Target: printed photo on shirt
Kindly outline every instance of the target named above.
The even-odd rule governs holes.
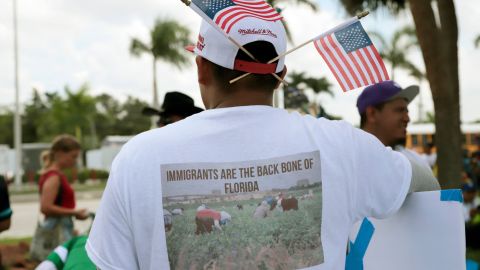
[[[322,213],[322,183],[319,151],[260,160],[219,163],[166,164],[161,166],[163,199],[163,213],[169,263],[171,269],[298,269],[318,265],[324,263],[324,256],[321,235]]]

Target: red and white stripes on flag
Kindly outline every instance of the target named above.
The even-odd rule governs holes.
[[[262,0],[258,1],[253,0],[232,0],[235,5],[228,7],[221,11],[217,13],[214,19],[215,23],[223,30],[227,33],[229,33],[232,27],[240,20],[246,17],[252,17],[268,21],[272,21],[281,20],[282,16],[273,8],[269,4]]]
[[[334,32],[314,41],[314,44],[317,50],[325,61],[343,90],[346,91],[377,83],[382,81],[389,80],[389,77],[382,59],[373,44],[358,49],[347,53],[344,48],[337,39]]]

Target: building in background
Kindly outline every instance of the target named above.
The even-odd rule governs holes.
[[[101,148],[87,151],[86,156],[86,164],[88,169],[93,169],[110,171],[111,165],[115,157],[120,151],[122,147],[129,139],[134,136],[108,136],[103,140]]]
[[[407,128],[407,134],[406,147],[414,150],[420,153],[424,152],[423,151],[423,147],[430,143],[435,144],[435,127],[433,123],[427,123],[423,124],[409,124]],[[462,139],[462,144],[464,149],[468,150],[469,153],[480,150],[479,148],[480,144],[480,123],[476,123],[472,124],[461,124],[461,130],[463,134]]]

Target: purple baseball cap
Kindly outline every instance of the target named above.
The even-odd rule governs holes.
[[[367,86],[360,95],[357,100],[357,107],[360,114],[364,113],[367,107],[376,105],[399,98],[404,98],[409,103],[416,97],[419,92],[419,87],[415,85],[410,86],[404,89],[399,86],[396,82],[390,80]]]

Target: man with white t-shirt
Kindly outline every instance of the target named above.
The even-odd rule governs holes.
[[[253,61],[208,23],[202,22],[197,44],[193,49],[196,56],[198,80],[203,101],[207,110],[165,127],[140,134],[129,141],[115,159],[105,191],[87,245],[87,253],[100,269],[340,269],[344,269],[347,240],[352,224],[366,217],[383,218],[395,213],[401,206],[408,192],[438,189],[435,179],[417,178],[415,170],[404,156],[386,147],[373,136],[342,121],[332,121],[305,116],[272,107],[273,90],[280,85],[272,73],[284,78],[286,71],[283,57],[271,64],[264,64],[286,50],[286,33],[281,21],[270,22],[248,17],[240,20],[230,29],[230,36],[258,59]],[[199,204],[207,204],[210,208],[226,210],[232,217],[225,230],[214,230],[209,233],[195,235],[195,215]],[[256,219],[252,215],[256,207],[265,197],[274,196],[280,192],[288,199],[308,194],[312,196],[298,201],[298,209],[283,212],[274,210],[266,218]],[[163,209],[184,207],[184,216],[174,216],[171,229],[167,235],[164,229]],[[246,72],[252,74],[232,84],[228,82]],[[243,211],[236,208],[237,204],[243,204]]]

